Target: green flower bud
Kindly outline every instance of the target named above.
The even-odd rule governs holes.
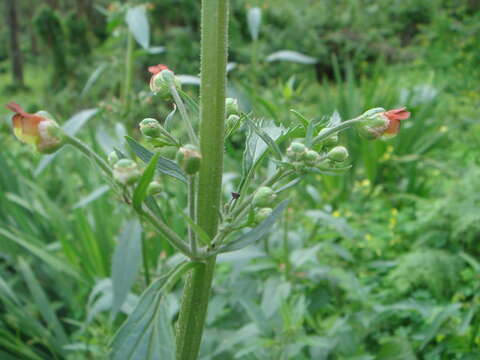
[[[200,168],[201,164],[201,159],[202,159],[201,155],[196,147],[192,145],[185,145],[178,150],[176,157],[177,162],[187,175],[192,175],[198,172]]]
[[[304,144],[297,142],[292,142],[290,146],[287,149],[287,157],[291,159],[292,160],[298,160],[303,157],[307,150],[306,146]]]
[[[226,120],[225,127],[228,129],[233,127],[239,121],[240,117],[237,115],[233,114],[229,116],[228,117]]]
[[[177,79],[172,71],[168,69],[165,69],[152,76],[150,82],[150,89],[154,94],[159,96],[164,99],[169,98],[171,94],[170,93],[170,86],[173,85],[177,90],[181,90],[181,82]]]
[[[233,98],[226,98],[225,100],[226,114],[227,118],[231,115],[239,115],[240,113],[239,109],[238,100]]]
[[[266,207],[272,204],[275,199],[277,196],[273,190],[269,187],[263,186],[258,189],[255,193],[253,197],[253,201],[252,202],[254,206],[261,207]]]
[[[304,157],[305,161],[310,164],[314,164],[315,163],[319,160],[320,156],[317,151],[311,150],[309,150],[305,152]]]
[[[148,195],[155,195],[161,192],[162,190],[162,186],[158,181],[154,180],[148,185],[147,192]]]
[[[345,161],[348,157],[349,155],[348,151],[345,147],[341,146],[336,146],[328,152],[327,157],[329,159],[337,162],[341,162]]]
[[[385,109],[381,108],[375,108],[367,111],[361,115],[361,121],[356,127],[359,135],[368,140],[373,140],[378,138],[382,136],[387,129],[389,125],[389,119],[385,115]]]
[[[254,219],[256,223],[259,223],[263,221],[269,217],[272,213],[272,208],[261,208],[256,211]]]
[[[48,119],[43,121],[38,124],[39,140],[37,144],[37,149],[40,153],[45,154],[50,154],[56,151],[65,144],[65,137],[63,131],[54,120]]]
[[[335,133],[335,134],[330,135],[329,137],[324,140],[323,141],[324,145],[328,147],[330,147],[336,145],[338,142],[338,134]],[[327,128],[324,128],[319,132],[318,136],[320,136],[331,129]]]
[[[137,165],[133,160],[129,159],[121,159],[116,162],[113,168],[113,175],[115,180],[119,183],[123,185],[131,185],[135,183],[141,175],[141,173]]]
[[[162,127],[160,123],[155,119],[151,118],[145,118],[140,122],[139,126],[141,133],[145,136],[147,136],[153,138],[157,138],[161,135],[162,131]]]
[[[112,151],[108,156],[107,160],[110,165],[110,166],[114,166],[119,160],[119,159],[118,155],[116,151]]]

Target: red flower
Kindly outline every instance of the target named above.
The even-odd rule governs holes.
[[[20,105],[13,102],[6,105],[7,108],[15,113],[12,120],[15,136],[22,142],[29,144],[34,145],[37,151],[44,154],[48,154],[52,153],[62,146],[65,142],[64,135],[62,131],[54,120],[48,117],[42,116],[40,112],[35,114],[26,113]]]
[[[15,135],[20,141],[34,145],[36,145],[40,139],[39,126],[40,123],[49,119],[36,114],[32,114],[25,112],[21,106],[13,102],[10,103],[5,106],[10,110],[15,113],[12,119],[13,126]]]
[[[150,66],[148,67],[148,71],[153,75],[155,75],[163,71],[164,70],[169,70],[169,69],[166,65],[160,64],[152,66]]]
[[[393,109],[385,112],[384,114],[389,120],[388,126],[386,130],[385,129],[384,134],[393,135],[397,134],[400,130],[401,120],[405,120],[409,118],[411,114],[409,111],[407,111],[405,107],[404,107],[397,109]]]

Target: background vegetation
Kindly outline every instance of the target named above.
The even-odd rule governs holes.
[[[241,109],[285,127],[294,127],[299,120],[289,109],[296,109],[309,119],[336,117],[347,119],[373,107],[407,106],[413,113],[394,141],[369,143],[348,132],[339,139],[351,149],[353,171],[338,177],[309,177],[295,191],[288,213],[262,245],[220,257],[201,359],[459,360],[480,359],[480,241],[480,128],[477,108],[480,102],[480,2],[473,0],[341,0],[251,1],[239,0],[232,3],[228,91],[241,102]],[[164,273],[179,260],[172,249],[148,227],[144,230],[138,254],[123,255],[119,244],[126,241],[134,224],[126,208],[89,161],[65,147],[59,157],[35,155],[11,136],[10,115],[3,109],[1,113],[0,192],[0,359],[105,359],[111,338],[152,279]],[[116,147],[125,151],[124,134],[138,138],[137,122],[148,116],[164,120],[172,107],[153,98],[148,89],[148,66],[162,62],[182,76],[185,92],[196,97],[199,62],[199,2],[195,0],[131,1],[127,2],[50,0],[45,2],[8,0],[0,11],[8,26],[0,27],[0,104],[15,100],[29,111],[48,109],[69,133],[76,133],[104,155]],[[120,305],[113,302],[114,267],[120,263],[140,268],[129,293]],[[226,145],[225,197],[237,175],[245,133],[241,129]],[[175,203],[179,190],[173,181],[163,181],[162,210],[178,233],[186,230]],[[170,320],[177,317],[180,285],[168,298]],[[18,52],[9,44],[13,32],[17,34]],[[11,3],[15,3],[17,25],[12,23]],[[22,62],[12,63],[10,54],[20,53]],[[129,20],[129,8],[141,11]],[[150,20],[146,31],[142,13]]]

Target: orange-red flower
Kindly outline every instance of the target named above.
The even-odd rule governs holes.
[[[29,144],[36,145],[40,139],[39,126],[40,123],[47,120],[45,117],[35,114],[31,114],[24,111],[22,107],[16,103],[12,102],[5,106],[10,110],[16,114],[12,118],[12,122],[15,136],[21,141]]]
[[[407,111],[405,107],[404,107],[397,109],[393,109],[385,112],[384,115],[389,119],[389,123],[387,128],[384,132],[384,134],[392,135],[396,135],[399,131],[400,130],[401,120],[405,120],[409,118],[411,114],[409,111]]]
[[[52,119],[45,116],[41,113],[31,114],[24,111],[22,107],[16,103],[12,102],[5,106],[16,114],[12,118],[12,122],[15,136],[22,142],[29,144],[34,145],[39,153],[52,153],[64,144],[64,137],[63,133],[56,122]]]
[[[177,90],[181,89],[181,85],[180,81],[176,78],[174,74],[167,66],[162,64],[152,66],[148,67],[148,71],[152,74],[150,81],[150,88],[152,92],[158,96],[163,99],[168,99],[170,96],[170,88],[173,84]]]
[[[156,65],[150,66],[149,65],[148,70],[152,75],[155,75],[163,71],[164,70],[169,70],[169,69],[166,65],[162,64],[160,64]]]
[[[404,107],[387,111],[382,108],[376,108],[368,110],[360,117],[360,121],[357,126],[357,129],[360,135],[367,139],[372,140],[380,138],[390,138],[395,136],[399,132],[402,120],[408,119],[410,116],[410,112]]]

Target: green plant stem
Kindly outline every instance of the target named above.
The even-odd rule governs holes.
[[[172,95],[182,118],[186,126],[190,142],[195,145],[198,145],[198,139],[196,135],[192,125],[189,117],[187,113],[186,108],[183,101],[179,95],[178,91],[174,85],[171,85],[169,88],[170,92]]]
[[[65,135],[65,139],[66,143],[71,145],[77,149],[89,158],[93,160],[107,175],[111,177],[113,175],[112,170],[106,161],[102,158],[85,144],[77,138],[69,135]]]
[[[200,148],[203,159],[199,175],[199,181],[197,195],[197,209],[196,220],[199,226],[213,239],[217,233],[222,189],[223,158],[224,148],[225,95],[226,81],[228,15],[229,0],[202,0],[201,31],[201,79],[200,102]],[[177,325],[177,360],[196,360],[199,352],[208,305],[210,292],[216,260],[216,257],[210,257],[204,265],[195,267],[188,278],[185,286],[179,318]]]
[[[195,218],[195,206],[196,184],[196,179],[195,175],[188,177],[188,203],[189,215],[192,220],[196,219]],[[188,228],[188,234],[190,243],[190,247],[192,254],[196,255],[197,251],[197,245],[195,235],[191,225],[189,223]]]
[[[122,96],[123,103],[124,105],[125,113],[128,113],[130,109],[131,94],[131,90],[133,77],[133,59],[135,42],[132,34],[128,30],[127,41],[126,61],[125,70],[125,79]]]
[[[144,271],[145,283],[147,287],[150,285],[150,280],[151,282],[149,271],[148,257],[147,253],[145,237],[143,233],[142,240],[142,251],[143,263]]]
[[[358,118],[351,119],[343,122],[336,126],[331,128],[323,133],[317,136],[313,139],[312,144],[314,144],[324,140],[334,134],[349,128],[358,123],[362,120],[361,117],[356,117]]]
[[[157,217],[149,210],[144,211],[143,214],[144,218],[149,222],[161,233],[166,237],[175,248],[184,254],[194,259],[194,257],[187,243],[185,242],[171,229],[161,220]]]

